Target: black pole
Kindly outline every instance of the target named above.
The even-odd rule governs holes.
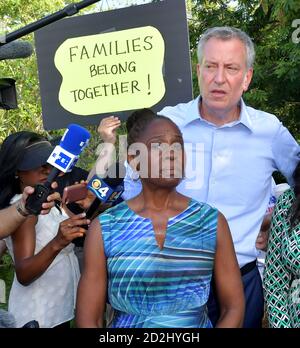
[[[64,9],[61,10],[43,18],[24,27],[4,36],[4,42],[0,42],[0,46],[2,46],[21,37],[22,37],[58,20],[68,16],[71,16],[77,13],[82,9],[101,0],[83,0],[82,2],[67,5]]]

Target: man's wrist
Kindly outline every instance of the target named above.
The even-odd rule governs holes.
[[[30,214],[25,207],[25,206],[21,199],[15,204],[15,205],[17,212],[24,217],[28,217]]]

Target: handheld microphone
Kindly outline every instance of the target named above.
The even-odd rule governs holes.
[[[92,192],[93,192],[98,200],[103,203],[113,203],[119,199],[121,195],[124,191],[123,179],[118,179],[120,178],[113,179],[109,178],[107,179],[99,178],[99,177],[95,175],[89,182],[87,188]]]
[[[88,183],[87,187],[95,196],[95,198],[91,205],[86,212],[86,218],[92,220],[107,209],[123,201],[121,196],[124,190],[124,177],[125,169],[124,165],[120,167],[118,162],[110,166],[106,173],[116,173],[115,178],[109,177],[104,178],[96,175],[94,175]],[[85,236],[74,239],[72,242],[79,247],[83,247]],[[81,227],[88,230],[89,225],[82,225]],[[113,170],[116,169],[116,172]]]
[[[33,52],[33,48],[32,46],[29,42],[23,41],[17,41],[9,43],[2,45],[4,46],[0,46],[0,60],[12,59],[25,58],[29,57]]]
[[[115,163],[117,173],[116,178],[108,177],[104,178],[94,175],[88,183],[87,188],[95,195],[95,199],[86,213],[87,218],[90,219],[95,216],[95,214],[101,206],[105,208],[104,210],[117,204],[123,200],[121,196],[124,191],[124,179],[119,174],[121,170],[119,164],[120,163]],[[111,170],[109,168],[108,172]]]
[[[59,145],[57,145],[51,154],[47,161],[50,164],[54,167],[48,177],[46,183],[47,185],[51,184],[56,177],[60,172],[64,172],[64,173],[72,171],[73,168],[77,162],[79,156],[83,150],[88,144],[90,137],[90,133],[84,128],[76,124],[69,125],[62,138]]]
[[[37,215],[39,214],[42,208],[42,204],[46,201],[48,196],[51,192],[51,185],[55,178],[62,172],[70,172],[75,165],[78,159],[80,154],[88,144],[90,137],[90,133],[84,128],[75,124],[71,124],[65,132],[58,146],[56,146],[47,161],[47,162],[53,166],[45,184],[37,184],[35,187],[35,192],[27,198],[25,207],[30,214]]]

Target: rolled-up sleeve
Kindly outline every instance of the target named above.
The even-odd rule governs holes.
[[[291,186],[293,186],[293,181],[292,176],[297,164],[300,160],[300,146],[291,134],[286,127],[285,127],[280,123],[278,130],[276,134],[273,139],[272,146],[272,150],[275,162],[277,168],[286,178]]]

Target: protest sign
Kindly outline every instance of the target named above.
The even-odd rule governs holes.
[[[190,100],[192,96],[192,90],[189,45],[185,4],[185,0],[168,0],[157,3],[148,4],[61,20],[37,31],[35,36],[37,52],[44,127],[48,129],[64,128],[70,123],[89,125],[98,124],[101,118],[110,115],[117,115],[122,119],[126,119],[130,111],[147,107],[159,112],[165,105],[172,105]]]

